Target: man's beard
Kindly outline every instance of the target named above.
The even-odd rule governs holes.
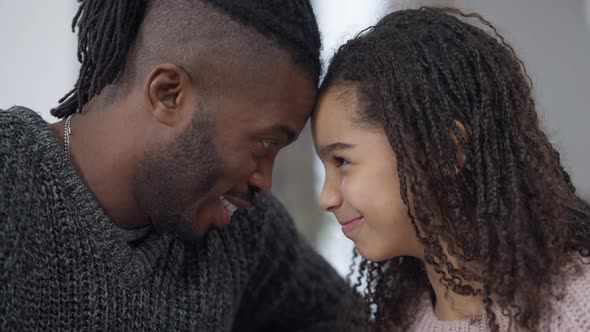
[[[157,148],[146,154],[139,163],[133,180],[134,188],[134,196],[139,208],[148,218],[157,231],[165,233],[172,233],[179,237],[187,239],[194,239],[203,234],[196,233],[194,227],[199,209],[211,199],[218,199],[207,196],[223,173],[223,161],[215,146],[215,134],[214,123],[211,117],[201,116],[197,113],[186,130],[171,144]],[[201,200],[195,203],[195,198]]]

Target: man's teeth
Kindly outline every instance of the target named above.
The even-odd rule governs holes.
[[[219,197],[219,198],[226,209],[229,213],[229,214],[231,217],[238,208],[234,205],[228,201],[222,196]]]

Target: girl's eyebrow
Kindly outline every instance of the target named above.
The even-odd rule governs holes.
[[[318,153],[318,154],[320,158],[325,158],[329,155],[338,150],[348,150],[354,148],[355,146],[354,144],[337,142],[321,148]]]

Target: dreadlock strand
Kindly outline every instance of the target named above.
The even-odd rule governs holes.
[[[78,78],[73,89],[59,100],[60,105],[51,110],[52,115],[62,118],[81,110],[83,106],[92,98],[98,94],[109,84],[113,83],[123,69],[128,54],[144,16],[147,4],[147,0],[120,1],[79,0],[80,6],[72,22],[72,29],[78,28],[78,45],[77,56],[81,65]]]

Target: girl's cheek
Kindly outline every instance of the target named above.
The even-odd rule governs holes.
[[[343,175],[341,181],[341,188],[342,194],[344,199],[352,200],[354,201],[358,200],[359,195],[363,195],[363,188],[362,181],[358,181],[358,179],[350,175]],[[364,193],[365,194],[371,194],[369,193]]]

